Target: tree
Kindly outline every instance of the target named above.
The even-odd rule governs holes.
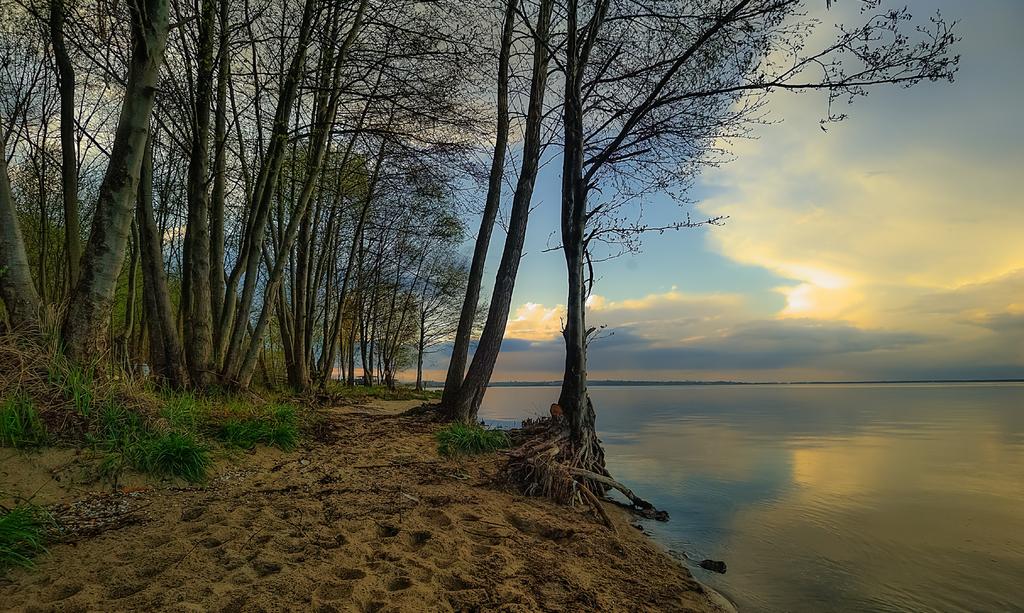
[[[168,9],[166,0],[138,0],[130,4],[132,50],[122,107],[116,130],[109,163],[101,186],[89,240],[83,256],[81,277],[73,292],[63,327],[63,342],[71,358],[85,362],[105,352],[109,317],[117,281],[123,262],[149,127],[159,69],[162,63],[168,28]]]
[[[485,200],[475,244],[464,297],[447,373],[441,402],[442,406],[450,406],[455,403],[464,379],[474,321],[477,317],[479,298],[488,248],[499,207],[504,175],[505,157],[508,145],[509,125],[509,65],[516,15],[516,0],[508,0],[502,24],[497,73],[496,120],[494,146]]]
[[[820,90],[828,93],[827,121],[842,120],[832,107],[839,98],[863,95],[870,86],[953,79],[957,64],[954,28],[938,15],[911,35],[905,32],[911,19],[907,10],[879,10],[879,0],[864,2],[867,17],[857,28],[840,27],[835,41],[816,49],[808,44],[818,22],[804,17],[805,1],[737,0],[727,3],[673,2],[653,11],[642,2],[599,0],[586,12],[576,0],[567,1],[564,53],[561,244],[567,265],[568,293],[564,332],[566,359],[559,401],[568,435],[560,457],[590,491],[603,491],[610,485],[595,427],[595,412],[587,390],[586,348],[595,328],[586,326],[586,302],[593,283],[593,248],[599,240],[631,240],[652,229],[641,222],[626,222],[620,211],[646,191],[688,181],[704,163],[715,163],[715,142],[751,124],[767,95],[776,90]],[[693,222],[688,217],[670,229],[718,222],[714,219]],[[601,192],[597,202],[590,196]]]
[[[486,321],[470,366],[456,397],[446,409],[448,415],[453,419],[467,423],[475,420],[499,353],[510,310],[512,295],[526,233],[530,207],[542,149],[542,137],[541,130],[544,118],[544,100],[547,87],[549,57],[549,37],[553,0],[541,0],[535,25],[531,29],[533,40],[533,63],[520,171],[514,194],[504,248],[496,275]]]

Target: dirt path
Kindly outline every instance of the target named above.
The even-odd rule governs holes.
[[[143,489],[120,494],[93,495],[78,505],[112,505],[129,514],[115,528],[52,547],[33,570],[17,570],[0,579],[0,609],[22,611],[192,610],[197,611],[712,611],[720,610],[714,598],[680,566],[630,526],[624,513],[608,508],[618,525],[618,536],[613,535],[589,513],[515,495],[491,484],[500,457],[462,462],[441,459],[435,451],[433,423],[394,415],[395,405],[367,407],[360,412],[331,409],[315,439],[291,454],[263,450],[227,466],[205,487],[181,489]]]

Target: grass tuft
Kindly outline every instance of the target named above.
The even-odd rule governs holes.
[[[264,413],[228,418],[217,431],[217,437],[227,445],[244,449],[250,449],[259,444],[274,446],[286,451],[293,450],[298,440],[298,417],[294,407],[287,404],[275,404],[266,408]]]
[[[26,448],[44,445],[48,439],[45,427],[31,398],[19,392],[12,397],[0,401],[0,447]]]
[[[504,431],[486,428],[478,424],[467,425],[460,423],[453,423],[438,432],[436,436],[438,443],[438,451],[442,456],[468,455],[492,452],[510,446],[510,440]]]
[[[64,397],[70,401],[78,414],[84,417],[89,417],[94,407],[95,399],[95,379],[91,369],[83,369],[73,364],[59,352],[50,356],[47,366],[49,382],[59,389]]]
[[[190,432],[197,432],[204,422],[208,412],[204,403],[191,392],[166,394],[164,405],[160,413],[166,419],[172,429]]]
[[[194,436],[178,432],[170,432],[146,438],[141,445],[140,469],[155,475],[179,477],[191,483],[197,483],[204,480],[211,465],[211,461],[208,451]]]
[[[0,571],[13,567],[28,567],[32,565],[32,556],[45,551],[44,542],[45,527],[48,519],[45,513],[37,507],[29,505],[20,505],[8,511],[0,508]]]

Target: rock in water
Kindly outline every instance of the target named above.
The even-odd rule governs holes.
[[[726,563],[724,561],[720,561],[708,559],[704,559],[698,564],[704,569],[723,574],[726,573],[727,567]]]

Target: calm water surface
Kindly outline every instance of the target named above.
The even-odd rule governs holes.
[[[611,472],[672,516],[670,523],[647,522],[647,528],[670,550],[695,560],[711,558],[727,561],[728,573],[720,576],[691,565],[696,576],[737,602],[741,611],[1024,611],[1024,385],[1012,384],[596,387],[591,390]],[[557,396],[557,387],[490,388],[480,416],[496,424],[544,413]]]

